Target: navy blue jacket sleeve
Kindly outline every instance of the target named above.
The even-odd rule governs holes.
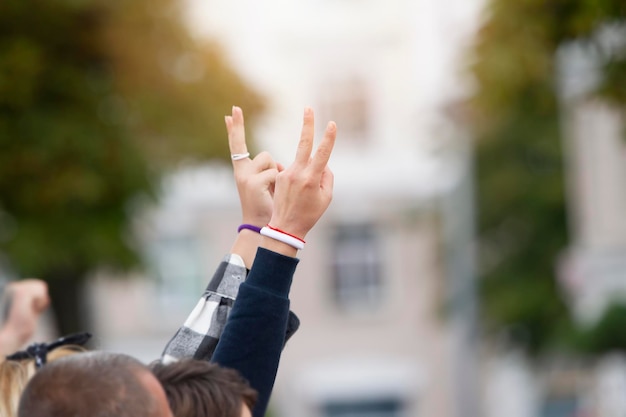
[[[221,366],[236,369],[258,393],[257,403],[252,413],[254,417],[261,417],[265,414],[275,379],[289,319],[289,292],[295,270],[299,260],[273,252],[259,247],[252,267],[246,281],[241,285],[230,315],[212,359]]]

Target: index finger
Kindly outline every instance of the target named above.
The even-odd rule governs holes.
[[[332,152],[334,145],[336,137],[336,126],[335,122],[331,121],[327,125],[324,136],[315,153],[311,161],[311,165],[314,170],[321,173],[323,172],[328,162]]]
[[[236,106],[233,106],[232,111],[232,116],[226,116],[225,121],[228,133],[229,147],[231,154],[244,154],[248,152],[245,137],[244,119],[242,109]]]
[[[305,164],[309,161],[312,150],[314,137],[314,117],[312,108],[307,107],[304,112],[301,136],[296,153],[295,162]]]

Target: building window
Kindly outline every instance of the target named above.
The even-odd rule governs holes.
[[[542,405],[540,416],[542,417],[568,417],[582,415],[578,398],[575,396],[562,396],[558,397],[553,397],[545,399]]]
[[[342,141],[349,141],[361,144],[369,140],[370,132],[371,128],[369,115],[370,111],[370,96],[367,83],[362,77],[353,76],[342,78],[337,78],[326,80],[320,90],[322,95],[320,108],[323,116],[318,120],[334,120],[341,129]]]
[[[341,402],[337,401],[326,403],[323,407],[322,417],[400,417],[406,415],[404,405],[399,399],[393,398],[383,398],[379,399],[373,399],[357,401],[349,401]]]
[[[335,301],[338,307],[349,310],[375,307],[381,302],[382,292],[381,267],[381,257],[377,242],[377,237],[373,226],[368,224],[359,225],[342,225],[337,227],[334,239],[333,264],[333,273],[334,295]]]

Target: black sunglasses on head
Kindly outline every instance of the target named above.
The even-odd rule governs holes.
[[[62,337],[51,343],[34,343],[30,345],[23,351],[19,351],[6,357],[7,360],[15,360],[34,359],[36,369],[39,369],[47,363],[47,356],[49,352],[61,346],[72,345],[77,345],[82,346],[93,336],[89,333],[85,332],[86,333],[77,333]]]

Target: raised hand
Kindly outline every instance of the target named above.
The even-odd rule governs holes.
[[[274,227],[297,237],[303,239],[327,209],[332,199],[333,185],[333,174],[327,165],[335,142],[336,134],[336,125],[332,121],[328,123],[322,140],[312,157],[314,137],[314,115],[312,109],[306,108],[304,112],[303,127],[294,162],[277,175],[274,194],[274,209],[269,224]]]
[[[5,290],[8,307],[8,315],[5,322],[0,329],[0,353],[4,355],[9,354],[18,349],[34,335],[41,315],[50,303],[47,284],[39,279],[26,279],[19,281],[15,281],[8,284]]]
[[[243,113],[240,107],[232,106],[232,116],[226,116],[225,121],[228,133],[229,146],[231,154],[235,179],[240,199],[242,214],[242,223],[246,223],[261,227],[269,222],[273,209],[273,196],[275,179],[282,166],[276,163],[268,152],[261,152],[254,159],[250,159],[246,144]]]

